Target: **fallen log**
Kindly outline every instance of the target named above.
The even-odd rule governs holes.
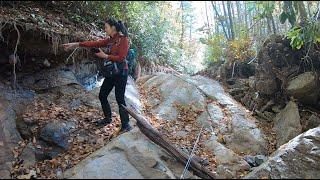
[[[123,106],[126,110],[133,118],[137,120],[137,125],[143,134],[145,135],[152,141],[158,145],[163,148],[172,155],[179,161],[184,165],[187,163],[189,156],[179,149],[176,148],[156,130],[153,128],[143,116],[137,113],[136,113],[131,109],[125,106]],[[201,165],[199,162],[192,158],[190,164],[189,168],[193,171],[194,174],[201,178],[206,179],[213,179],[217,176]]]

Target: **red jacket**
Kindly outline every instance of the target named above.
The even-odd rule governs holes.
[[[119,62],[121,62],[126,58],[129,48],[129,42],[128,37],[123,36],[118,33],[116,33],[113,37],[105,39],[94,41],[87,41],[81,42],[80,41],[79,46],[84,47],[105,47],[111,44],[110,53],[106,53],[108,54],[108,60]],[[126,70],[127,68],[127,64],[125,68]]]

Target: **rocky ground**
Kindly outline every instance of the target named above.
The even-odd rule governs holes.
[[[120,123],[113,90],[109,98],[113,111],[113,124],[98,129],[92,122],[103,117],[98,95],[100,82],[96,75],[97,65],[87,62],[90,56],[86,53],[71,57],[72,61],[66,62],[69,55],[58,48],[57,44],[71,40],[93,39],[98,38],[100,33],[89,33],[90,25],[85,25],[82,33],[75,33],[77,26],[52,9],[46,13],[43,9],[33,5],[28,8],[0,8],[1,18],[1,32],[6,41],[15,42],[16,32],[21,32],[21,42],[18,53],[23,58],[17,66],[17,85],[12,87],[12,66],[0,65],[0,178],[17,178],[21,179],[38,178],[180,178],[184,165],[175,160],[171,155],[145,137],[135,125],[135,120],[131,118],[130,123],[135,127],[132,131],[122,134],[118,134]],[[204,128],[195,152],[202,166],[209,169],[219,178],[319,178],[320,151],[319,153],[320,120],[317,108],[319,84],[318,75],[305,66],[306,72],[298,67],[294,58],[302,56],[300,52],[292,53],[286,43],[276,38],[267,42],[258,57],[258,64],[262,69],[242,65],[246,71],[235,68],[242,78],[227,78],[225,89],[219,82],[204,76],[188,76],[169,69],[161,70],[169,73],[155,73],[152,68],[143,70],[144,74],[153,74],[140,77],[136,83],[129,78],[126,93],[127,105],[145,116],[154,127],[177,147],[189,154],[202,127]],[[278,68],[279,72],[267,73],[271,66],[264,63],[263,59],[272,59],[272,64]],[[223,68],[217,68],[210,74],[220,76]],[[284,62],[283,57],[291,61],[292,67],[288,68]],[[184,178],[198,178],[188,171]],[[33,34],[40,38],[35,40]],[[18,31],[14,27],[15,23],[18,27]],[[318,57],[316,53],[310,56]],[[33,41],[38,43],[30,45]]]
[[[51,73],[58,76],[49,75],[42,79],[45,83],[36,83],[41,79],[40,72],[29,77],[23,77],[24,83],[22,89],[15,92],[2,83],[1,108],[1,121],[3,129],[0,141],[3,154],[1,156],[1,177],[30,178],[175,178],[180,178],[184,165],[178,162],[168,153],[145,137],[136,126],[133,131],[118,135],[119,125],[119,119],[113,91],[109,97],[114,111],[114,123],[102,128],[93,127],[92,122],[102,117],[100,105],[98,98],[98,88],[88,91],[77,82],[73,72],[66,73],[60,69],[54,69]],[[130,79],[127,86],[126,97],[129,106],[149,119],[151,124],[177,147],[189,154],[202,125],[204,129],[194,154],[201,158],[201,164],[212,171],[220,178],[283,177],[294,177],[289,172],[294,171],[296,177],[318,177],[319,143],[318,145],[319,128],[314,128],[299,136],[301,130],[293,120],[300,116],[295,102],[290,103],[278,113],[273,123],[272,135],[267,127],[261,128],[261,124],[252,115],[248,110],[229,96],[218,82],[202,76],[175,75],[164,73],[144,76],[138,79],[137,85]],[[191,172],[184,177],[197,178]],[[135,120],[131,118],[131,122],[134,127]],[[298,160],[297,166],[291,165]],[[277,165],[281,160],[285,164]],[[297,169],[288,171],[286,168]],[[25,81],[31,77],[35,79]],[[291,158],[296,156],[297,160]]]

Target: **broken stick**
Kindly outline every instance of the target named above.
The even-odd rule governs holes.
[[[143,116],[135,112],[131,109],[127,107],[122,105],[126,110],[133,118],[137,120],[137,125],[142,133],[145,135],[152,141],[164,149],[171,154],[179,161],[185,165],[187,163],[188,159],[188,155],[179,149],[176,148],[156,130],[153,128]],[[190,169],[194,172],[194,174],[201,178],[206,179],[213,179],[217,176],[204,167],[198,162],[194,159],[191,159],[190,165]]]

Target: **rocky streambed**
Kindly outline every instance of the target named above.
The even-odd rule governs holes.
[[[40,178],[180,178],[184,165],[175,160],[171,155],[144,136],[135,125],[135,120],[131,118],[130,123],[135,127],[132,131],[118,135],[120,121],[113,91],[109,97],[113,111],[114,122],[110,125],[102,128],[95,127],[92,122],[102,117],[102,113],[98,96],[99,87],[92,88],[89,92],[77,79],[74,72],[65,68],[59,68],[48,71],[41,71],[29,76],[21,76],[18,82],[22,87],[17,90],[11,90],[6,83],[1,82],[1,126],[0,147],[1,177]],[[280,110],[271,127],[267,128],[257,121],[248,110],[232,98],[217,81],[201,76],[176,75],[159,73],[152,75],[143,76],[136,82],[129,78],[126,93],[126,98],[128,106],[145,116],[156,129],[167,138],[178,148],[189,154],[201,127],[205,127],[195,152],[197,156],[201,158],[202,165],[212,171],[220,178],[284,178],[288,177],[315,178],[319,177],[319,126],[301,134],[299,127],[295,127],[294,119],[297,111],[295,101]],[[184,178],[198,178],[189,171]]]

